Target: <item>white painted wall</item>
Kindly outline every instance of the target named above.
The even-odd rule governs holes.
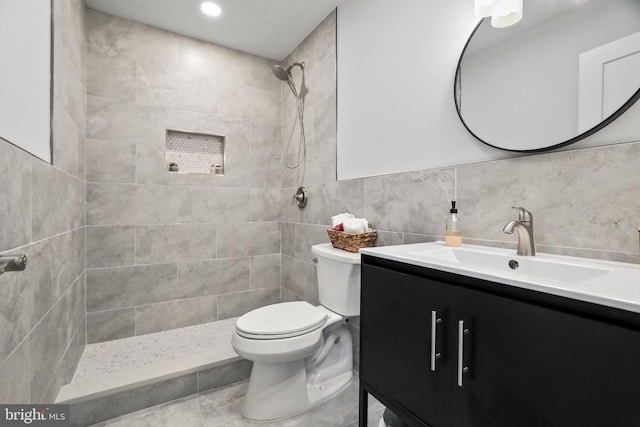
[[[337,48],[338,110],[338,180],[450,165],[452,161],[467,163],[507,156],[501,152],[479,143],[468,133],[457,117],[453,95],[455,69],[464,44],[476,24],[471,3],[466,0],[395,0],[391,3],[383,0],[349,0],[338,8]]]
[[[477,22],[473,15],[472,0],[395,0],[391,3],[383,0],[348,0],[338,8],[337,43],[338,109],[337,144],[338,180],[479,162],[511,157],[516,154],[491,148],[481,143],[468,133],[456,115],[453,93],[455,72],[460,53]],[[640,115],[640,108],[635,106],[605,130],[564,149],[572,149],[638,140],[640,132],[636,124]],[[566,118],[575,124],[576,118]]]
[[[0,137],[51,163],[50,122],[51,67],[50,62],[51,40],[51,5],[49,0],[0,0],[0,57],[3,63],[0,67]]]

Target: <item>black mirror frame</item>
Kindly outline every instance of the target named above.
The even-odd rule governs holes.
[[[467,40],[457,63],[453,89],[456,111],[462,123],[469,133],[479,141],[491,147],[505,151],[521,153],[538,153],[555,150],[577,142],[586,138],[594,134],[612,123],[631,107],[640,97],[640,88],[619,108],[608,117],[592,128],[572,138],[562,142],[541,148],[533,149],[519,150],[506,148],[494,145],[489,142],[484,140],[472,131],[467,124],[462,116],[460,109],[460,103],[461,91],[459,82],[461,69],[461,64],[470,42],[475,34],[483,23],[491,18],[483,18],[476,26]]]

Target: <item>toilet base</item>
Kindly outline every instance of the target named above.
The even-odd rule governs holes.
[[[303,359],[279,364],[259,362],[254,362],[242,410],[243,417],[255,421],[270,421],[289,417],[306,411],[326,401],[347,387],[352,382],[352,344],[351,335],[345,325],[326,333],[323,344],[313,356]]]

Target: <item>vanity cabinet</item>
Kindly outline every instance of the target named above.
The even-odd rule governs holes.
[[[494,283],[363,255],[362,280],[360,362],[360,427],[366,427],[367,395],[371,394],[412,426],[563,427],[612,426],[619,427],[640,425],[640,318],[621,311]]]

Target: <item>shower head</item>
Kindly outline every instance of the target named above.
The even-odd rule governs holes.
[[[297,92],[293,83],[291,71],[295,66],[300,67],[304,72],[304,66],[305,66],[304,62],[297,62],[286,66],[276,65],[273,68],[273,73],[278,79],[282,81],[287,82],[292,91],[294,96],[298,97]]]
[[[273,73],[279,80],[287,82],[291,77],[290,70],[292,69],[288,67],[283,67],[279,65],[275,65],[273,68]]]

